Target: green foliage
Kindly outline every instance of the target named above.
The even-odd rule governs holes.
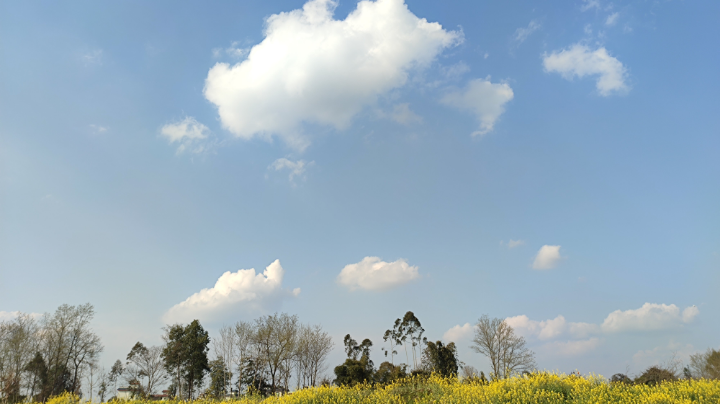
[[[162,353],[166,369],[170,374],[180,378],[185,384],[184,388],[179,391],[186,390],[191,399],[195,391],[195,386],[201,386],[205,375],[210,370],[207,356],[210,340],[208,332],[203,329],[198,320],[194,320],[185,327],[178,324],[166,328],[166,343]]]
[[[394,365],[391,363],[386,361],[380,364],[378,369],[375,373],[374,378],[375,382],[381,384],[387,384],[398,380],[407,377],[408,375],[406,371],[406,365]]]
[[[356,384],[369,383],[373,382],[374,372],[374,365],[370,357],[370,349],[372,346],[372,341],[368,339],[363,340],[362,344],[358,344],[348,333],[344,339],[345,351],[348,357],[342,365],[335,367],[334,372],[336,376],[334,383],[337,385],[355,386]]]
[[[459,361],[457,355],[457,350],[455,344],[452,342],[446,345],[445,345],[440,341],[434,342],[427,342],[427,345],[423,353],[423,365],[426,370],[437,373],[443,377],[457,376],[458,372],[458,367]]]
[[[206,392],[207,396],[219,399],[224,397],[227,390],[231,383],[232,375],[225,362],[222,357],[219,357],[209,363],[210,371],[210,384]]]
[[[673,381],[677,380],[676,375],[672,372],[666,369],[656,366],[652,366],[644,371],[641,375],[636,378],[634,382],[637,384],[656,385],[666,381]]]

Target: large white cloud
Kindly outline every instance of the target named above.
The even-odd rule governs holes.
[[[692,322],[699,313],[699,309],[695,306],[688,307],[681,312],[679,308],[674,304],[667,305],[661,304],[645,303],[642,307],[625,311],[617,310],[609,314],[602,324],[602,331],[612,333],[626,331],[646,331],[659,330],[673,328]]]
[[[194,319],[204,319],[213,321],[232,310],[241,311],[262,311],[272,309],[284,298],[292,295],[297,296],[300,292],[299,287],[291,291],[282,288],[284,272],[279,260],[275,260],[261,273],[256,274],[255,269],[242,269],[235,272],[228,271],[221,275],[213,287],[203,289],[189,297],[166,312],[163,318],[164,322],[188,322]]]
[[[429,64],[444,48],[452,46],[462,40],[461,32],[443,30],[442,25],[419,18],[409,11],[403,0],[360,1],[356,9],[343,20],[333,19],[333,13],[337,3],[330,0],[310,0],[300,9],[273,15],[267,18],[264,40],[251,49],[246,60],[232,66],[220,62],[210,69],[206,80],[204,93],[207,99],[217,106],[222,125],[239,138],[263,137],[267,139],[276,133],[292,146],[301,149],[309,143],[299,132],[299,126],[303,121],[331,126],[340,129],[347,127],[354,115],[388,91],[405,85],[410,68]]]
[[[450,92],[442,98],[442,102],[449,105],[472,112],[476,117],[479,123],[479,129],[472,133],[473,136],[486,134],[492,131],[496,122],[505,110],[505,104],[513,99],[514,95],[513,91],[507,83],[492,83],[487,79],[474,79],[469,82],[466,88],[456,91]]]
[[[559,262],[562,258],[559,251],[562,246],[556,245],[544,245],[538,252],[534,260],[533,265],[533,269],[540,269],[542,270],[555,268]]]
[[[384,290],[393,288],[409,282],[419,277],[418,266],[410,266],[403,258],[393,262],[386,262],[377,257],[366,257],[358,263],[345,266],[337,278],[337,282],[351,289]]]
[[[571,80],[575,77],[582,78],[586,76],[597,76],[596,87],[601,96],[608,96],[614,93],[623,93],[630,90],[626,82],[627,74],[627,69],[618,59],[610,55],[603,46],[593,51],[585,45],[575,44],[569,48],[559,51],[555,51],[548,55],[544,55],[543,62],[545,71],[558,73],[567,80]]]

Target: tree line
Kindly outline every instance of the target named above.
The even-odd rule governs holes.
[[[536,370],[535,355],[504,319],[482,316],[476,324],[471,349],[489,359],[491,370],[488,376],[459,360],[456,344],[428,340],[420,320],[410,311],[395,320],[383,334],[381,351],[385,359],[377,368],[371,359],[372,341],[368,338],[358,341],[348,334],[342,339],[346,360],[333,368],[334,380],[326,377],[328,356],[335,346],[331,336],[318,325],[302,324],[297,316],[279,313],[221,327],[213,340],[197,319],[187,324],[175,324],[164,327],[160,346],[147,346],[139,341],[132,346],[124,359],[118,359],[108,371],[97,364],[103,349],[100,339],[89,326],[95,314],[92,304],[74,306],[62,305],[55,312],[37,316],[20,314],[12,320],[0,322],[0,403],[17,403],[31,400],[42,402],[65,391],[81,395],[85,390],[87,399],[103,402],[114,398],[119,386],[132,397],[143,398],[171,397],[186,400],[200,397],[217,398],[247,394],[268,396],[323,384],[352,385],[361,383],[386,384],[405,377],[435,374],[485,383]],[[720,351],[711,349],[691,356],[689,364],[680,370],[678,360],[666,366],[651,367],[634,379],[624,374],[613,375],[611,382],[652,384],[681,377],[720,379]]]

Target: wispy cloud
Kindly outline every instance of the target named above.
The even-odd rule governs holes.
[[[170,144],[178,144],[176,154],[181,154],[186,152],[198,154],[208,151],[208,145],[207,141],[211,131],[203,124],[199,122],[193,117],[187,117],[177,122],[166,124],[160,130],[161,135],[167,139]]]
[[[303,180],[307,179],[306,178],[306,172],[307,168],[312,166],[316,163],[314,161],[306,162],[305,160],[301,160],[293,161],[286,158],[279,158],[272,163],[268,168],[275,171],[279,171],[288,170],[289,174],[288,179],[292,184],[296,178]]]
[[[527,27],[522,27],[517,29],[513,37],[514,40],[518,45],[524,42],[530,35],[542,27],[536,20],[531,20]]]
[[[607,17],[605,23],[607,26],[611,26],[615,25],[617,21],[619,16],[619,12],[615,12]]]

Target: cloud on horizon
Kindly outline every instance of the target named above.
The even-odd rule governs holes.
[[[235,272],[228,271],[221,275],[212,288],[206,288],[192,295],[182,302],[177,304],[167,311],[163,317],[165,323],[186,322],[197,319],[216,321],[231,310],[237,310],[249,312],[261,312],[276,309],[283,300],[292,296],[297,296],[300,292],[299,287],[291,291],[281,288],[285,272],[278,259],[273,262],[267,266],[264,272],[256,274],[255,269],[242,269]]]
[[[208,73],[204,91],[205,97],[216,106],[223,126],[237,137],[247,140],[258,137],[268,140],[277,135],[293,148],[303,150],[311,142],[301,132],[300,125],[305,122],[331,126],[339,130],[347,128],[356,114],[389,91],[405,85],[410,69],[429,65],[444,49],[460,43],[463,37],[462,32],[444,30],[441,25],[416,17],[402,0],[361,1],[345,20],[335,20],[333,14],[337,3],[330,0],[310,0],[300,9],[272,15],[267,18],[263,42],[252,47],[246,59],[232,66],[226,63],[217,63]]]

